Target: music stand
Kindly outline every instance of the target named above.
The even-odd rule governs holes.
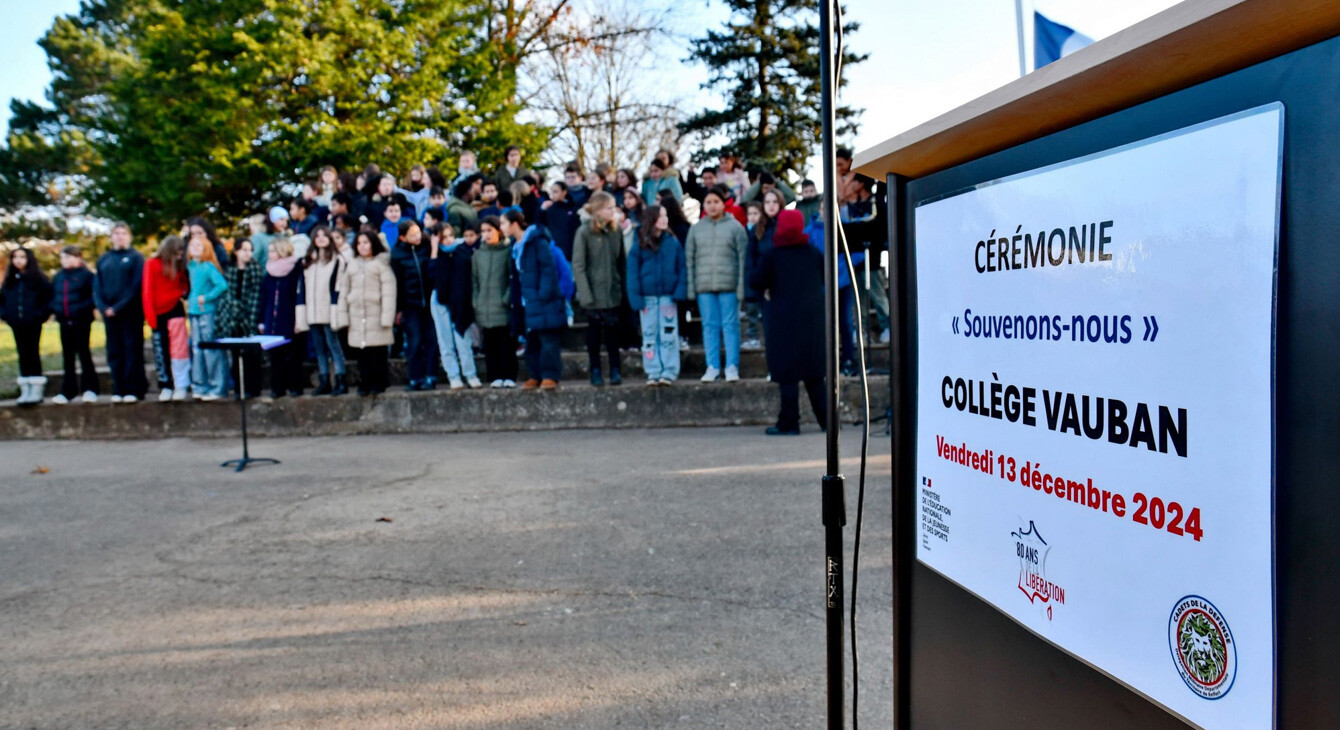
[[[235,471],[240,472],[252,463],[279,464],[278,460],[270,458],[254,458],[249,456],[247,429],[247,419],[245,379],[245,366],[241,359],[244,353],[260,353],[288,343],[288,339],[278,336],[260,336],[224,338],[199,343],[201,349],[221,350],[232,353],[234,366],[238,374],[237,397],[241,412],[241,432],[243,453],[241,458],[225,461],[220,466],[225,468],[235,466]]]

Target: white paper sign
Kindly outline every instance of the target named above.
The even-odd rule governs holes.
[[[1005,179],[921,205],[914,211],[919,362],[916,449],[919,491],[918,559],[1047,640],[1203,729],[1274,727],[1273,434],[1274,287],[1281,179],[1282,105],[1273,104],[1107,152]]]

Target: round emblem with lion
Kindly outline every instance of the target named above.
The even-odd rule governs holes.
[[[1202,597],[1191,595],[1183,598],[1174,606],[1169,623],[1169,642],[1177,671],[1191,691],[1208,700],[1217,700],[1231,690],[1236,674],[1236,647],[1228,624],[1214,605]]]

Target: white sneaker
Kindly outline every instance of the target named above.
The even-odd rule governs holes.
[[[886,328],[881,333],[879,337],[879,343],[886,344],[890,342],[890,329]]]
[[[516,381],[511,379],[506,379],[502,381],[503,383],[502,387],[508,389],[513,389],[517,387]]]
[[[725,378],[726,382],[735,382],[739,380],[739,375],[738,368],[736,367],[727,366],[725,370]]]
[[[708,367],[701,378],[701,382],[712,382],[716,380],[720,374],[720,371],[716,368],[712,367]]]
[[[52,402],[55,404],[62,405],[67,404],[71,401],[67,397],[62,394],[59,394],[52,398]]]
[[[189,399],[190,395],[187,389],[181,388],[173,390],[172,399],[174,401],[184,401]]]
[[[82,394],[81,399],[83,403],[98,403],[98,395],[91,391],[86,391]]]
[[[121,397],[121,402],[126,403],[136,403],[138,400],[137,396],[131,395],[128,395]]]
[[[741,343],[742,348],[749,349],[760,349],[762,345],[759,339],[751,338]]]
[[[160,402],[170,401],[173,400],[174,395],[174,391],[169,388],[165,388],[160,391],[159,398]]]
[[[465,388],[464,384],[462,380],[458,378],[454,378],[449,380],[449,386],[450,390],[460,390]]]
[[[503,379],[496,379],[490,383],[490,388],[500,389],[505,387]]]
[[[112,395],[110,398],[111,403],[116,404],[123,402],[123,397],[119,395]]]
[[[213,394],[206,394],[208,395],[199,396],[198,400],[205,402],[210,402],[219,400],[220,396]]]
[[[679,348],[681,352],[689,350],[691,346],[687,337],[681,337],[680,340]]]
[[[482,388],[482,383],[477,376],[471,376],[466,381],[470,388]]]

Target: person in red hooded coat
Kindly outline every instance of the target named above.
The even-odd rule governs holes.
[[[767,435],[796,435],[800,433],[799,386],[804,383],[815,416],[822,429],[826,422],[825,375],[823,254],[808,243],[803,215],[797,210],[784,210],[779,213],[773,238],[773,247],[763,255],[750,277],[750,286],[763,297],[763,314],[766,339],[766,358],[772,381],[779,385],[781,406],[777,424],[766,431]]]

